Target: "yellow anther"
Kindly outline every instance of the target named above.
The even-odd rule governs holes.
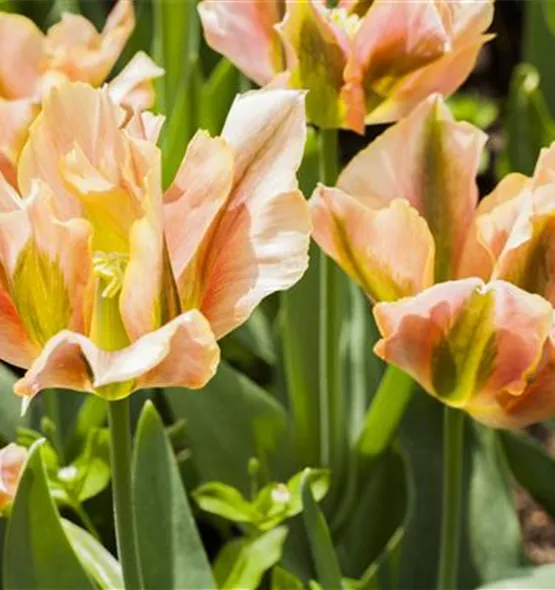
[[[361,18],[356,14],[349,14],[345,8],[334,8],[329,11],[332,22],[338,26],[350,37],[354,37],[361,25]]]
[[[104,298],[113,298],[120,292],[123,286],[125,271],[129,259],[128,255],[115,252],[111,253],[97,252],[93,255],[93,265],[95,274],[107,284],[100,295]]]

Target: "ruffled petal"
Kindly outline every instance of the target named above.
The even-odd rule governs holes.
[[[491,193],[481,200],[477,208],[474,219],[468,233],[458,273],[459,278],[475,276],[488,280],[491,278],[495,264],[507,241],[525,201],[530,198],[530,179],[522,174],[514,173],[506,176]]]
[[[127,348],[112,352],[101,350],[83,335],[67,331],[61,332],[49,341],[38,358],[22,379],[17,382],[13,390],[22,397],[32,397],[44,389],[57,387],[90,392],[110,400],[121,399],[142,388],[177,386],[192,388],[202,388],[215,373],[219,360],[219,349],[208,323],[198,311],[193,310],[179,316],[158,330],[145,335]]]
[[[364,110],[363,95],[359,90],[358,81],[345,80],[344,71],[347,65],[350,48],[350,38],[340,27],[335,25],[323,3],[313,0],[287,0],[285,18],[278,28],[284,43],[287,62],[287,70],[290,75],[288,81],[289,87],[307,89],[306,109],[308,120],[323,128],[348,127],[360,133],[364,132]]]
[[[94,26],[85,18],[77,14],[64,13],[61,20],[50,28],[47,33],[45,46],[47,58],[47,69],[61,71],[69,80],[86,82],[99,87],[104,81],[115,64],[132,32],[135,25],[134,9],[132,0],[119,0],[112,10],[101,33],[97,32]]]
[[[187,268],[178,277],[182,300],[186,305],[193,292],[203,314],[208,318],[218,339],[245,321],[259,301],[269,293],[288,288],[300,278],[306,267],[310,227],[308,206],[297,189],[296,171],[302,157],[306,131],[302,93],[290,90],[265,90],[245,94],[237,98],[230,112],[222,134],[232,148],[235,163],[233,186],[226,202]]]
[[[529,379],[534,376],[541,362],[545,345],[553,324],[553,311],[551,305],[543,298],[528,293],[506,282],[495,281],[485,286],[480,279],[471,278],[437,285],[412,298],[377,305],[374,312],[382,337],[374,350],[382,358],[397,365],[412,376],[430,393],[448,405],[464,408],[470,407],[480,399],[505,393],[515,396],[521,395],[525,390]]]
[[[409,203],[402,199],[395,199],[385,206],[369,207],[338,189],[332,189],[320,186],[316,190],[310,201],[314,229],[313,237],[320,247],[340,265],[363,289],[375,301],[393,301],[416,293],[430,286],[433,282],[434,258],[434,242],[426,223]]]
[[[40,75],[41,61],[43,50],[44,36],[36,25],[29,19],[21,15],[5,13],[0,13],[0,53],[2,57],[0,65],[0,99],[26,99],[34,97],[38,89],[38,82]]]
[[[123,69],[108,85],[110,96],[115,103],[139,111],[151,108],[155,101],[154,80],[164,75],[164,70],[155,63],[146,53],[138,51]]]
[[[198,9],[206,41],[214,50],[228,58],[243,72],[261,86],[267,84],[281,68],[281,43],[274,27],[282,18],[281,0],[204,0],[198,5]]]
[[[386,131],[353,159],[340,176],[338,186],[350,194],[362,200],[367,195],[380,198],[385,203],[395,199],[406,199],[427,221],[436,243],[435,272],[436,282],[455,276],[467,232],[472,219],[478,196],[476,177],[481,152],[487,138],[485,134],[470,124],[455,122],[440,97],[432,96],[422,103],[407,117]],[[403,154],[402,162],[399,161],[399,154]]]
[[[0,512],[11,505],[16,495],[19,482],[23,472],[28,455],[28,451],[24,448],[13,443],[0,450]]]

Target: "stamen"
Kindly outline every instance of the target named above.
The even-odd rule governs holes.
[[[360,17],[356,14],[349,14],[345,8],[334,8],[329,11],[331,21],[338,26],[351,38],[355,36],[359,29],[362,21]]]
[[[114,298],[121,290],[123,285],[125,270],[129,259],[128,255],[115,252],[110,253],[100,252],[96,252],[93,256],[93,265],[95,275],[102,279],[107,283],[101,294],[102,298]]]

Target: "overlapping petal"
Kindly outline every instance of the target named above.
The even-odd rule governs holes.
[[[553,323],[553,309],[546,300],[503,281],[495,281],[486,285],[479,279],[470,278],[436,285],[414,297],[391,303],[380,303],[375,308],[375,315],[382,337],[374,349],[379,356],[398,366],[415,378],[427,391],[449,405],[467,410],[479,420],[496,426],[503,425],[504,407],[499,400],[507,396],[526,396],[527,383],[537,375],[542,363]]]
[[[262,298],[273,292],[288,288],[298,280],[306,268],[310,223],[307,204],[297,188],[296,172],[302,157],[305,135],[303,94],[290,90],[269,90],[244,94],[237,98],[230,112],[222,134],[233,155],[233,182],[228,189],[229,155],[223,146],[213,151],[211,161],[217,160],[227,185],[211,186],[208,176],[199,176],[198,188],[179,197],[179,190],[171,189],[166,210],[173,216],[181,206],[189,210],[204,201],[198,212],[201,221],[193,232],[191,240],[179,246],[184,228],[166,221],[172,262],[185,308],[198,307],[210,322],[217,337],[223,336],[245,320]],[[209,139],[200,137],[198,147],[208,155]],[[187,172],[185,162],[178,175],[197,174],[197,169]],[[222,205],[219,195],[226,187],[230,192]],[[188,154],[192,162],[198,156]]]
[[[282,67],[281,43],[274,27],[282,19],[284,0],[227,0],[223,2],[216,0],[206,0],[199,5],[199,13],[207,43],[216,51],[227,56],[248,76],[261,85],[267,84]]]
[[[335,225],[343,226],[341,239],[352,253],[363,252],[364,235],[369,242],[365,249],[367,255],[374,249],[372,256],[380,255],[374,261],[366,260],[368,267],[364,272],[369,276],[377,272],[376,277],[393,262],[391,256],[383,259],[384,253],[402,245],[411,245],[411,254],[396,257],[406,261],[397,265],[398,278],[406,282],[410,267],[407,260],[418,261],[424,266],[415,266],[412,274],[422,273],[419,280],[413,278],[410,289],[405,288],[397,291],[398,296],[409,293],[418,286],[424,288],[430,284],[428,261],[434,260],[433,278],[438,281],[456,277],[469,225],[472,221],[478,197],[476,176],[480,155],[486,138],[483,133],[471,125],[455,122],[439,96],[432,96],[422,103],[407,117],[386,131],[352,160],[340,175],[338,186],[353,199],[347,201],[336,192],[328,194],[328,203],[334,202],[336,213]],[[381,212],[379,216],[394,220],[394,230],[388,233],[384,227],[378,227],[376,214],[372,214],[370,210],[388,206],[396,200],[404,200],[416,211],[409,216],[406,208],[389,206],[389,213]],[[326,248],[321,238],[330,231],[330,216],[313,216],[321,207],[312,209],[316,239],[327,252],[331,253],[330,239]],[[338,222],[337,211],[348,204],[350,211]],[[370,209],[363,214],[357,214],[353,200],[361,206]],[[385,295],[373,289],[368,295],[378,300]],[[403,164],[399,167],[399,154],[403,154]],[[435,252],[429,238],[430,232],[435,244]],[[426,220],[427,228],[416,212]],[[390,290],[387,300],[394,295]],[[396,272],[388,271],[390,278]]]
[[[314,229],[313,237],[320,247],[340,265],[347,274],[353,278],[374,301],[391,301],[415,294],[433,284],[434,260],[434,245],[433,238],[425,221],[405,199],[395,199],[385,204],[379,199],[357,199],[338,189],[318,187],[310,201]]]
[[[142,388],[176,386],[199,389],[213,376],[219,361],[219,349],[209,324],[198,311],[192,310],[179,316],[161,328],[142,337],[129,346],[115,351],[108,351],[98,347],[84,335],[69,331],[62,331],[50,340],[22,379],[15,384],[15,392],[21,396],[31,398],[43,389],[58,387],[94,393],[110,400],[125,398],[134,391]]]
[[[0,512],[4,510],[11,505],[15,497],[19,483],[21,477],[27,460],[28,452],[25,448],[12,443],[0,450]]]

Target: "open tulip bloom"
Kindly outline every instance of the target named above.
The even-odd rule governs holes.
[[[210,46],[227,57],[258,84],[283,84],[308,90],[307,111],[309,120],[323,128],[341,127],[363,132],[365,124],[395,121],[409,113],[415,105],[432,93],[451,94],[464,82],[475,64],[479,50],[490,37],[484,33],[493,19],[493,2],[489,0],[373,0],[342,0],[337,8],[327,8],[324,0],[202,0],[199,9],[206,39]]]
[[[4,179],[0,182],[0,358],[29,371],[15,386],[16,393],[29,399],[44,388],[58,387],[92,392],[110,400],[122,399],[138,388],[158,386],[202,387],[213,375],[219,361],[218,339],[245,321],[262,297],[295,284],[306,268],[310,221],[307,203],[297,188],[296,171],[302,156],[305,138],[304,95],[294,90],[257,91],[236,98],[220,138],[199,132],[192,140],[174,181],[163,195],[161,184],[160,152],[155,143],[162,121],[149,113],[130,113],[113,102],[107,89],[96,90],[82,83],[68,83],[50,90],[20,158],[18,173],[19,195]]]
[[[0,51],[2,58],[0,65],[0,116],[2,123],[0,130],[0,171],[14,185],[18,156],[27,137],[29,126],[40,110],[41,99],[50,88],[68,81],[81,81],[97,86],[102,85],[113,68],[133,30],[135,22],[132,0],[119,0],[109,16],[101,33],[86,19],[79,15],[64,13],[61,21],[55,24],[44,35],[32,21],[21,15],[0,12]],[[138,52],[117,77],[110,82],[109,87],[113,99],[118,103],[138,108],[150,108],[155,100],[151,80],[162,75],[163,71],[143,52]]]
[[[376,304],[374,312],[382,338],[374,348],[378,355],[409,373],[425,390],[448,405],[466,410],[476,419],[493,427],[515,428],[546,419],[555,411],[555,372],[553,306],[555,302],[553,221],[555,217],[555,145],[541,153],[533,179],[516,173],[508,176],[479,204],[475,176],[485,136],[469,124],[455,122],[439,97],[430,97],[409,116],[389,129],[352,160],[339,179],[338,188],[317,187],[311,201],[315,241],[350,275]]]

